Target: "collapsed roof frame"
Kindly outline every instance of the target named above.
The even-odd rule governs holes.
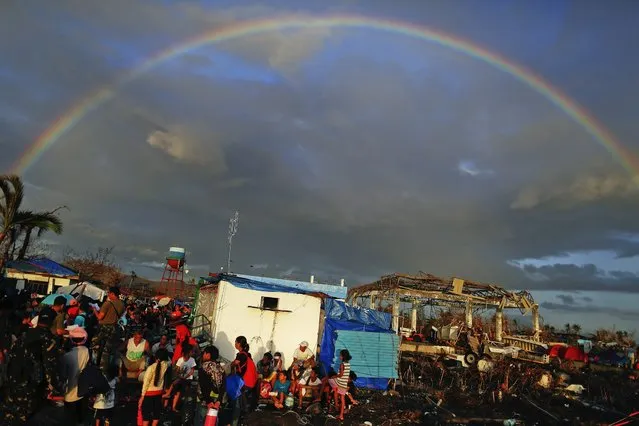
[[[443,279],[427,273],[421,272],[416,276],[398,273],[384,276],[372,283],[348,289],[347,303],[357,304],[357,298],[370,298],[370,307],[375,309],[375,301],[386,300],[393,302],[393,328],[398,331],[399,305],[402,302],[413,304],[412,328],[415,328],[417,306],[429,305],[466,308],[466,324],[472,327],[472,314],[473,308],[495,309],[497,322],[496,327],[496,337],[499,341],[502,337],[503,309],[519,309],[523,315],[532,311],[534,336],[538,339],[540,330],[538,307],[529,291],[510,291],[493,284],[485,284],[456,278],[448,279]]]

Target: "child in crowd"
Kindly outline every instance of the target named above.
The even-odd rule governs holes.
[[[196,364],[195,359],[191,356],[192,350],[192,346],[187,343],[182,343],[182,354],[176,363],[176,368],[178,372],[178,378],[172,383],[171,387],[167,393],[173,396],[172,405],[173,412],[178,412],[177,407],[182,393],[185,387],[188,383],[188,381],[193,380]]]
[[[337,418],[338,420],[343,421],[344,417],[345,404],[346,394],[348,390],[348,382],[350,375],[350,362],[352,358],[348,350],[343,348],[340,352],[340,357],[341,361],[339,372],[335,377],[328,380],[330,386],[334,393],[334,397],[335,407],[339,407],[340,412]]]
[[[95,426],[104,426],[113,421],[113,414],[115,403],[115,391],[118,380],[118,369],[116,365],[110,363],[106,376],[110,389],[106,394],[97,394],[93,407],[95,411],[95,420],[96,418]]]
[[[357,391],[355,384],[355,380],[357,379],[357,375],[354,371],[350,371],[348,383],[348,387],[346,395],[346,399],[348,400],[347,409],[350,409],[354,405],[358,405],[358,401],[355,399]]]
[[[291,382],[287,378],[286,371],[278,371],[278,378],[273,387],[273,392],[270,394],[272,398],[275,407],[282,410],[283,406],[284,400],[288,393],[290,388]]]
[[[310,369],[310,373],[308,377],[305,377],[300,380],[298,388],[299,398],[299,404],[298,406],[301,410],[302,406],[303,400],[307,392],[311,392],[315,403],[320,401],[320,394],[322,382],[319,378],[317,374],[317,370],[314,368]]]

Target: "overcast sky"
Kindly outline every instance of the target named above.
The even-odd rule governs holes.
[[[349,285],[368,282],[386,273],[421,271],[534,290],[546,320],[580,322],[588,329],[600,324],[632,329],[639,318],[639,236],[637,179],[581,126],[546,98],[494,66],[427,41],[375,29],[339,27],[273,31],[210,44],[175,57],[120,85],[125,74],[168,47],[210,31],[245,21],[297,13],[316,17],[350,14],[420,25],[466,39],[528,68],[564,92],[598,119],[632,154],[639,146],[639,69],[638,2],[596,0],[515,2],[503,0],[302,2],[298,1],[34,1],[3,1],[0,12],[0,142],[0,170],[8,171],[32,143],[69,109],[100,88],[112,89],[112,97],[78,121],[23,175],[28,185],[28,207],[42,209],[66,203],[64,236],[48,238],[54,251],[114,246],[122,269],[155,278],[169,245],[187,247],[192,277],[225,266],[228,220],[234,210],[240,210],[240,222],[233,249],[234,271],[248,273],[335,281],[344,276]]]

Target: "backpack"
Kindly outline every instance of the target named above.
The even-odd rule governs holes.
[[[111,390],[108,381],[101,371],[99,367],[95,365],[91,360],[80,373],[78,379],[78,388],[77,393],[79,397],[92,396],[100,394],[105,394]]]
[[[269,382],[263,381],[262,381],[260,385],[260,398],[265,399],[269,398],[269,393],[271,392],[272,388],[271,384]]]
[[[231,374],[226,377],[225,384],[227,395],[230,400],[233,401],[237,400],[242,394],[242,388],[245,384],[242,378],[237,374]]]
[[[250,388],[254,388],[258,380],[258,376],[256,366],[249,353],[244,352],[240,352],[245,354],[247,358],[246,367],[246,371],[243,377],[244,383],[246,387]]]

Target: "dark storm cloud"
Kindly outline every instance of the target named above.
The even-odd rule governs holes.
[[[581,265],[567,264],[555,264],[542,266],[524,265],[521,269],[528,278],[528,288],[548,290],[587,290],[608,292],[639,293],[639,277],[636,273],[625,271],[605,271],[592,264]]]
[[[558,304],[550,302],[544,302],[539,305],[543,309],[558,311],[562,311],[568,313],[581,313],[585,315],[590,314],[605,314],[615,318],[630,321],[635,321],[639,319],[639,311],[635,310],[630,310],[604,306],[595,306],[591,305],[585,306],[561,304]]]
[[[568,251],[631,248],[629,241],[610,239],[610,232],[639,233],[635,212],[639,205],[632,182],[588,133],[546,99],[504,73],[478,61],[429,44],[372,31],[316,30],[288,34],[277,31],[205,47],[154,69],[116,90],[116,98],[92,112],[65,134],[27,176],[29,182],[46,189],[29,197],[29,206],[70,205],[63,243],[75,246],[114,246],[123,264],[152,265],[173,244],[189,248],[191,264],[216,269],[225,263],[228,218],[236,208],[240,210],[240,229],[234,240],[234,266],[249,273],[251,264],[269,264],[264,274],[339,277],[358,283],[386,273],[424,271],[488,281],[512,287],[637,291],[635,275],[621,271],[604,274],[598,266],[552,266],[521,270],[508,265],[507,260],[538,258]],[[273,8],[250,5],[219,11],[191,1],[164,7],[153,2],[55,5],[59,25],[22,7],[10,11],[35,27],[33,34],[19,30],[16,39],[0,41],[13,73],[34,83],[23,90],[14,77],[0,78],[4,101],[42,127],[92,88],[110,86],[125,71],[169,45],[236,20],[276,14]],[[612,58],[605,71],[617,76],[604,81],[609,93],[618,93],[627,56]],[[543,67],[568,85],[576,73],[589,82],[588,67],[577,61],[568,76],[544,59]],[[0,138],[19,130],[29,137],[29,124],[0,126]],[[26,141],[11,136],[7,152],[14,158]],[[615,100],[597,91],[591,105],[599,108]],[[524,37],[512,46],[501,44],[494,48],[526,51]],[[529,279],[537,273],[549,278],[546,282]],[[638,129],[624,122],[622,127],[630,134]],[[591,22],[574,23],[580,33]],[[46,53],[28,56],[37,47]],[[471,27],[450,30],[472,33]],[[567,51],[560,61],[570,63]]]
[[[575,305],[576,303],[575,299],[572,295],[562,294],[561,294],[556,296],[564,305]]]

